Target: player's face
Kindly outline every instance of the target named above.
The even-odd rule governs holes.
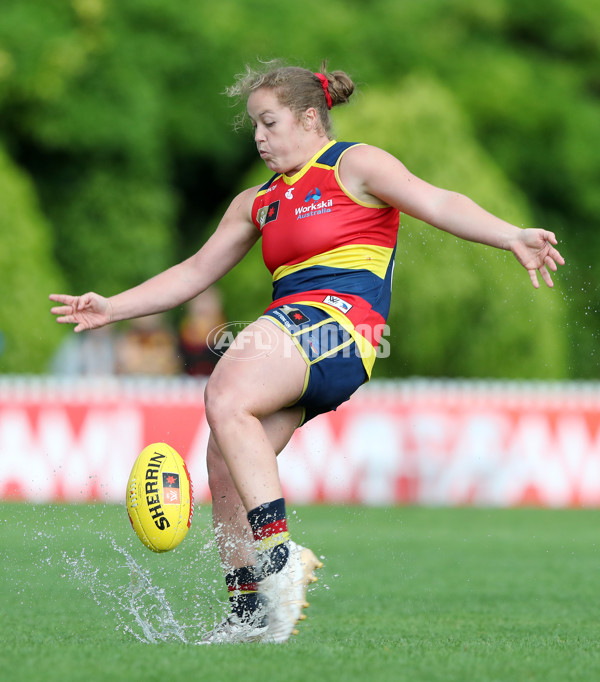
[[[255,140],[259,154],[269,169],[275,172],[291,175],[301,169],[310,158],[312,154],[306,158],[306,146],[307,130],[288,107],[282,106],[279,102],[276,94],[272,89],[262,88],[255,91],[249,96],[247,106],[248,114],[253,124]]]

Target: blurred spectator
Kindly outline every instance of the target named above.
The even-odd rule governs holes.
[[[114,374],[116,365],[115,350],[115,339],[113,330],[107,327],[76,335],[71,334],[66,337],[50,361],[50,373],[65,376],[104,376]]]
[[[222,352],[216,351],[211,345],[210,332],[221,325],[225,324],[226,320],[223,310],[221,295],[217,288],[211,287],[187,303],[185,316],[180,326],[179,335],[179,343],[184,372],[190,375],[201,376],[207,376],[211,374]]]
[[[133,319],[127,329],[118,338],[116,346],[116,370],[118,374],[172,375],[181,372],[182,366],[177,351],[177,337],[167,324],[164,315],[160,314]]]

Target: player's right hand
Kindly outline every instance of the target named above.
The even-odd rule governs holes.
[[[74,296],[62,294],[51,294],[48,298],[52,301],[63,304],[52,308],[51,313],[57,316],[56,321],[62,324],[75,324],[74,332],[78,332],[98,328],[110,323],[112,319],[112,308],[108,299],[93,292],[89,292],[80,296]]]

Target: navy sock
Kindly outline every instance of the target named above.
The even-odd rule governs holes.
[[[288,540],[289,536],[284,498],[280,498],[271,502],[258,506],[248,512],[248,518],[254,537],[261,567],[261,577],[280,571],[287,561],[289,554]]]
[[[241,621],[246,622],[250,620],[257,612],[261,606],[261,598],[258,592],[258,583],[254,566],[248,566],[236,569],[226,575],[225,579],[229,594],[229,599],[231,607],[231,612],[237,616]]]

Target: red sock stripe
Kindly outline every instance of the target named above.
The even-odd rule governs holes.
[[[251,583],[243,584],[235,586],[229,586],[228,589],[229,592],[258,592],[258,582],[253,582]]]
[[[287,532],[287,522],[286,518],[281,520],[275,521],[267,524],[263,526],[254,532],[254,539],[258,541],[276,534]]]

